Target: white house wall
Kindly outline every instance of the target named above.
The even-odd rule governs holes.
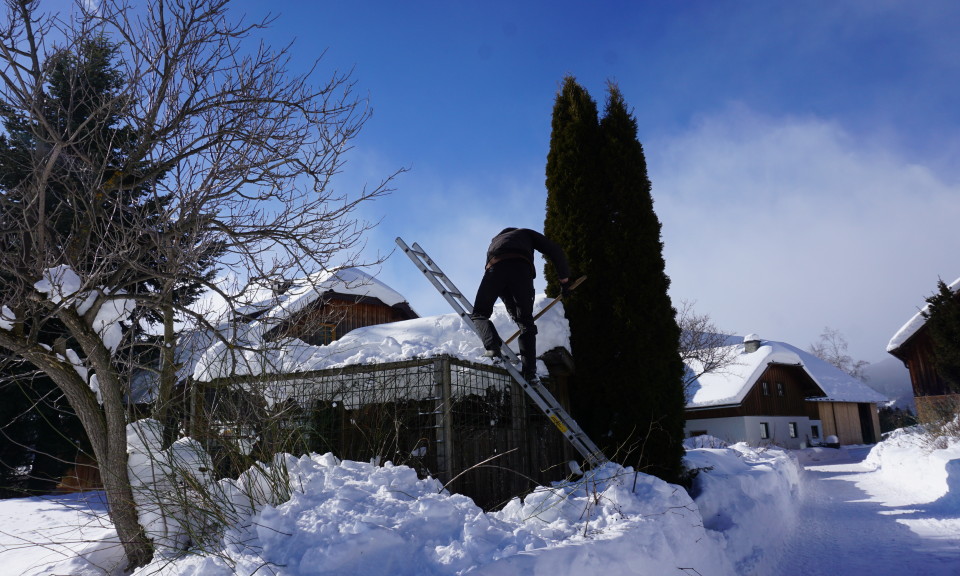
[[[800,449],[822,441],[823,428],[820,421],[798,416],[747,416],[739,417],[700,419],[686,419],[685,436],[703,432],[729,443],[745,442],[751,446],[775,445],[790,449]],[[768,424],[769,438],[761,438],[762,422]],[[790,422],[796,423],[797,433],[795,439],[790,436]],[[819,433],[815,437],[812,429],[813,425],[817,427]]]

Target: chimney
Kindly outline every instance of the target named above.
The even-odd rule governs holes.
[[[275,296],[280,296],[287,292],[292,285],[294,281],[283,279],[269,279],[268,283],[271,290]]]
[[[756,334],[750,334],[744,337],[744,352],[749,353],[756,352],[759,348],[761,344],[761,338]]]

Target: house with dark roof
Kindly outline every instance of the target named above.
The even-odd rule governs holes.
[[[773,444],[794,449],[821,444],[869,444],[880,440],[878,405],[888,399],[841,370],[809,353],[785,343],[761,339],[755,335],[748,335],[742,342],[729,345],[732,363],[720,370],[700,375],[687,387],[686,434],[690,436],[710,435],[730,443],[743,442],[753,445]],[[696,374],[703,370],[693,361],[688,361],[687,368]]]

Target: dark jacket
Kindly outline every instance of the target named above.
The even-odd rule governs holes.
[[[559,278],[568,278],[570,274],[568,261],[561,247],[538,232],[528,229],[506,228],[493,238],[487,252],[487,269],[498,261],[513,258],[523,258],[528,262],[535,278],[536,274],[533,251],[535,250],[545,255],[552,263],[557,273]]]

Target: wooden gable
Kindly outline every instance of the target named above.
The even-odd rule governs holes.
[[[935,367],[933,345],[925,318],[917,329],[896,348],[888,352],[901,360],[909,371],[912,386],[915,397],[939,396],[946,396],[954,394],[948,383],[940,377]],[[953,295],[955,300],[960,300],[960,289],[956,289]]]
[[[898,348],[889,352],[902,361],[907,368],[910,376],[913,392],[915,397],[946,395],[951,393],[949,385],[937,373],[934,363],[933,345],[927,329],[926,323],[924,324]]]
[[[375,298],[350,295],[328,292],[314,303],[275,329],[275,333],[298,338],[311,345],[324,345],[340,338],[356,328],[389,323],[416,318],[418,317],[406,303],[390,306]]]

